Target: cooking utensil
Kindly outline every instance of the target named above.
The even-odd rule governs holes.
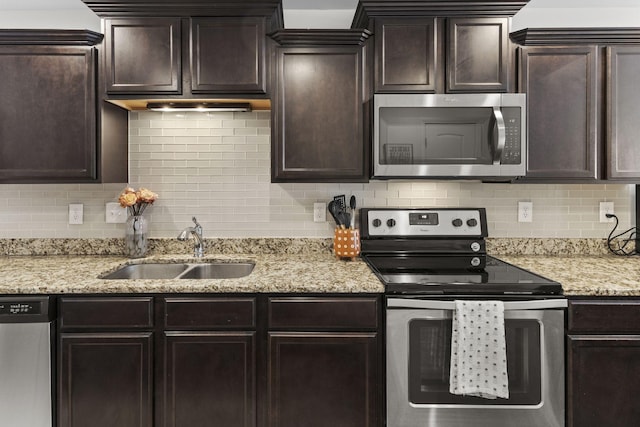
[[[355,223],[356,203],[356,198],[353,194],[350,199],[350,207],[351,211],[350,224],[350,228],[353,229],[355,228]]]
[[[333,200],[338,204],[342,211],[346,209],[346,200],[345,195],[341,195],[337,196],[334,196]]]
[[[328,210],[336,223],[336,224],[339,228],[342,224],[343,225],[341,221],[340,214],[341,211],[339,206],[338,205],[335,200],[334,201],[330,201],[327,206]]]
[[[341,224],[347,227],[350,225],[351,221],[351,215],[345,211],[343,209],[341,212],[340,210],[339,216]]]

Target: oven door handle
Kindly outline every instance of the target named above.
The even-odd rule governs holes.
[[[431,300],[401,298],[387,298],[387,308],[414,308],[423,309],[446,310],[455,311],[455,301]],[[504,307],[505,311],[516,310],[536,310],[560,308],[568,308],[568,301],[562,297],[557,299],[547,299],[519,301],[504,301]]]

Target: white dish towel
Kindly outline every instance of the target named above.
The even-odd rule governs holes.
[[[509,397],[504,320],[504,305],[502,301],[463,301],[455,300],[456,307],[453,317],[450,376],[450,393],[454,394],[475,396],[490,399]]]

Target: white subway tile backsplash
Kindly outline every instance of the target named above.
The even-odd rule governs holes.
[[[125,185],[146,187],[159,194],[158,202],[148,209],[151,237],[174,238],[182,228],[191,224],[191,217],[195,215],[203,226],[207,237],[328,237],[332,235],[332,222],[313,223],[313,202],[328,202],[335,194],[356,195],[359,207],[384,207],[475,206],[486,207],[490,237],[545,237],[602,238],[608,235],[612,224],[598,222],[599,201],[613,201],[622,231],[631,225],[633,186],[619,184],[571,185],[523,184],[488,184],[464,181],[372,181],[366,184],[300,183],[271,184],[270,179],[270,111],[258,111],[243,113],[166,113],[143,111],[130,113],[130,183],[112,184],[0,185],[0,238],[59,238],[81,237],[105,238],[122,237],[123,224],[105,224],[104,219],[105,203],[115,201]],[[517,223],[517,201],[533,201],[535,220],[531,223]],[[69,203],[84,203],[84,225],[67,225]]]

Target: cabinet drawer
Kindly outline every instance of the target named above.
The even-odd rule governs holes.
[[[583,300],[569,301],[569,309],[568,326],[570,332],[598,332],[621,333],[640,333],[640,299],[618,299],[614,300]]]
[[[153,327],[153,297],[111,297],[103,298],[98,297],[94,298],[60,298],[59,319],[61,328],[87,329],[94,328],[102,329],[125,328],[143,328],[147,329]]]
[[[256,308],[255,298],[166,298],[164,302],[165,329],[204,329],[247,328],[251,329],[255,328]]]
[[[329,329],[341,330],[346,329],[376,329],[378,322],[378,298],[351,298],[293,297],[291,298],[270,298],[268,303],[269,329],[310,329],[314,330]]]

